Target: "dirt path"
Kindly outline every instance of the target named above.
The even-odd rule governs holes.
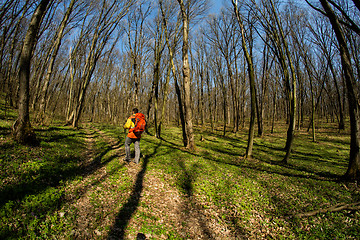
[[[194,196],[187,196],[180,192],[175,186],[171,186],[168,181],[164,180],[164,173],[147,169],[151,160],[150,156],[145,156],[140,164],[128,163],[123,162],[124,154],[123,143],[107,135],[98,129],[93,128],[86,130],[87,157],[83,167],[85,170],[81,180],[68,185],[66,191],[71,194],[67,195],[69,205],[60,211],[59,215],[73,215],[73,221],[68,223],[72,228],[71,233],[64,233],[63,239],[70,237],[80,239],[136,239],[144,236],[148,239],[168,239],[172,230],[176,235],[180,233],[182,238],[187,239],[235,239],[230,230],[223,224],[219,224],[220,214],[211,206],[202,206],[201,201]],[[101,148],[101,152],[97,152],[96,147],[100,140],[106,143],[106,146]],[[171,179],[171,176],[166,176],[165,179]]]

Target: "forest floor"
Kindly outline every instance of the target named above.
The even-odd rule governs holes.
[[[141,140],[142,158],[140,164],[123,162],[125,135],[121,127],[86,123],[79,130],[59,125],[34,127],[41,144],[37,147],[21,146],[10,138],[12,118],[1,117],[0,124],[0,239],[285,239],[360,239],[360,211],[353,208],[360,200],[360,190],[356,183],[341,181],[341,176],[346,170],[349,151],[349,133],[338,133],[334,125],[323,123],[317,134],[317,142],[313,142],[306,129],[297,131],[291,159],[288,165],[279,164],[284,154],[282,149],[286,139],[286,126],[279,123],[275,132],[255,139],[253,159],[244,159],[247,136],[246,128],[236,134],[230,133],[223,137],[220,131],[201,131],[196,129],[197,148],[196,152],[189,152],[181,146],[181,133],[178,127],[165,127],[162,141],[146,133]],[[298,215],[311,212],[310,216]],[[201,134],[205,140],[199,141]],[[331,209],[334,205],[339,209]]]

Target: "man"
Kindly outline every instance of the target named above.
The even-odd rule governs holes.
[[[145,117],[142,113],[138,113],[138,109],[134,108],[132,111],[133,114],[128,118],[124,126],[124,129],[129,129],[125,142],[125,148],[126,156],[124,160],[124,161],[129,162],[131,161],[131,155],[130,146],[133,142],[134,143],[135,153],[135,157],[134,162],[138,164],[140,161],[140,141],[141,135],[145,129]]]

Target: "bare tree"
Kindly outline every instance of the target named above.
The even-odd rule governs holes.
[[[360,153],[359,151],[360,135],[359,131],[360,127],[360,113],[359,96],[358,87],[355,80],[352,66],[351,61],[351,57],[346,41],[343,30],[340,23],[339,19],[335,13],[328,0],[319,0],[331,24],[338,42],[339,43],[339,47],[343,71],[347,89],[347,93],[349,106],[350,124],[351,135],[350,146],[350,156],[348,168],[345,177],[348,179],[360,179]],[[351,29],[355,30],[353,25]],[[356,0],[353,1],[356,3]]]
[[[126,32],[128,39],[128,43],[129,51],[132,67],[132,72],[131,77],[133,84],[133,95],[132,93],[134,106],[139,106],[139,93],[141,74],[141,66],[143,63],[144,53],[144,49],[146,42],[146,37],[144,33],[144,25],[147,18],[151,12],[151,5],[144,1],[140,1],[135,5],[133,10],[128,16],[127,20],[128,26]]]
[[[236,16],[241,32],[242,46],[245,57],[247,62],[249,78],[250,87],[251,101],[251,107],[250,122],[248,138],[248,142],[245,156],[246,158],[250,158],[252,154],[254,135],[255,124],[256,106],[256,97],[255,76],[255,72],[252,59],[253,59],[252,55],[250,54],[251,50],[249,52],[249,48],[246,41],[246,33],[243,21],[239,11],[237,1],[233,0],[232,3],[234,8],[234,12]]]
[[[166,46],[162,21],[161,13],[155,18],[154,22],[154,26],[149,27],[155,31],[150,30],[154,40],[152,48],[153,52],[154,59],[153,74],[153,78],[151,90],[149,94],[149,99],[147,109],[147,116],[150,116],[150,112],[152,101],[154,96],[154,118],[155,136],[160,139],[160,127],[162,127],[158,125],[158,120],[157,113],[158,115],[159,92],[159,85],[161,74],[161,60]]]
[[[129,9],[132,3],[132,1],[123,2],[115,0],[110,3],[106,1],[102,1],[99,7],[98,12],[99,15],[93,15],[93,21],[90,21],[90,26],[88,27],[94,30],[88,30],[92,35],[89,51],[88,55],[87,55],[81,76],[80,85],[73,108],[71,116],[69,123],[71,123],[73,127],[77,127],[84,105],[86,94],[89,84],[97,63],[101,55],[107,44],[111,40],[111,35],[116,29],[121,19],[125,16]],[[88,37],[90,35],[82,35],[80,39]],[[91,23],[95,21],[95,28]]]
[[[32,128],[30,123],[29,112],[29,93],[30,71],[31,60],[34,48],[36,44],[41,23],[45,16],[48,5],[50,1],[48,0],[42,0],[37,7],[31,19],[23,45],[20,57],[19,70],[20,95],[19,104],[19,115],[13,126],[13,135],[15,140],[21,143],[36,143],[36,136]]]
[[[282,69],[283,77],[285,85],[287,98],[289,103],[289,126],[287,132],[287,137],[286,144],[284,149],[286,153],[282,161],[286,165],[290,157],[292,147],[294,139],[297,107],[297,82],[295,70],[288,42],[288,38],[284,30],[283,22],[279,15],[277,8],[276,8],[273,0],[268,1],[262,1],[264,9],[265,10],[261,10],[254,1],[252,1],[254,5],[257,9],[260,16],[258,16],[259,21],[262,25],[265,30],[268,37],[271,43],[271,45],[264,40],[265,44],[269,44],[270,49],[274,52]]]
[[[185,5],[184,0],[178,0],[179,6],[180,4],[180,9],[181,13],[183,26],[182,25],[183,33],[182,32],[183,39],[182,56],[183,68],[184,94],[184,102],[185,118],[187,138],[188,138],[187,145],[186,147],[191,150],[195,150],[195,142],[193,128],[193,124],[192,120],[193,116],[191,105],[191,83],[190,72],[188,52],[189,52],[189,22],[190,6],[189,2]]]
[[[6,1],[1,9],[1,40],[0,69],[0,77],[4,80],[0,82],[0,87],[6,94],[5,102],[11,107],[17,107],[17,99],[19,87],[18,82],[18,74],[17,70],[19,59],[22,42],[25,36],[25,31],[22,23],[31,13],[30,9],[32,8],[34,3],[27,1],[23,3],[20,1]],[[6,58],[8,62],[4,62]],[[18,5],[23,4],[21,7]],[[15,9],[12,11],[9,9]]]
[[[174,35],[175,40],[173,45],[171,45],[170,40],[170,35],[168,29],[168,20],[169,14],[166,14],[163,5],[163,1],[159,0],[159,4],[161,9],[165,36],[166,42],[168,49],[170,61],[170,64],[175,84],[175,89],[177,97],[179,109],[179,113],[181,122],[182,129],[183,143],[185,147],[188,146],[188,140],[185,121],[184,107],[182,103],[182,96],[180,88],[177,77],[175,65],[174,61],[174,57],[175,47],[178,40],[178,36],[176,30],[175,33],[175,37]]]
[[[308,26],[315,39],[314,38],[314,43],[320,48],[324,56],[325,56],[331,72],[336,92],[336,97],[338,109],[339,117],[339,130],[344,130],[345,128],[344,111],[344,107],[342,103],[342,97],[338,80],[338,76],[336,72],[337,72],[334,65],[334,54],[335,54],[333,50],[335,49],[334,42],[335,41],[333,32],[329,26],[325,23],[325,19],[316,19],[315,26]]]
[[[44,120],[46,108],[46,103],[48,92],[51,77],[53,73],[53,70],[56,58],[58,54],[60,47],[65,31],[65,29],[68,23],[70,18],[70,14],[72,13],[74,6],[76,2],[75,0],[71,0],[71,1],[64,15],[60,25],[56,32],[56,36],[51,50],[52,50],[51,56],[47,71],[41,92],[41,96],[39,110],[38,120],[41,122],[45,121]]]

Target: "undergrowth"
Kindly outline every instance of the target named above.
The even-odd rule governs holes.
[[[140,165],[126,164],[122,161],[123,155],[121,151],[125,136],[123,129],[114,126],[89,124],[77,129],[58,125],[48,126],[36,126],[35,131],[42,143],[37,147],[22,146],[13,141],[10,135],[12,117],[2,117],[0,125],[0,239],[114,239],[118,238],[133,239],[142,234],[149,239],[182,239],[207,238],[222,239],[226,238],[254,239],[360,239],[360,212],[348,210],[320,213],[313,216],[299,218],[295,214],[322,209],[341,203],[351,203],[360,201],[359,189],[355,183],[342,182],[340,177],[346,171],[349,151],[349,137],[347,133],[339,133],[331,127],[320,129],[317,135],[317,142],[312,142],[310,134],[303,130],[297,132],[289,165],[279,164],[284,154],[282,149],[285,143],[285,126],[278,124],[278,131],[255,139],[252,159],[244,159],[247,135],[246,130],[222,136],[222,132],[199,129],[195,132],[197,148],[195,152],[189,152],[181,144],[181,130],[176,127],[166,127],[162,132],[162,140],[146,134],[141,139],[142,159]],[[205,140],[200,142],[200,134]]]

